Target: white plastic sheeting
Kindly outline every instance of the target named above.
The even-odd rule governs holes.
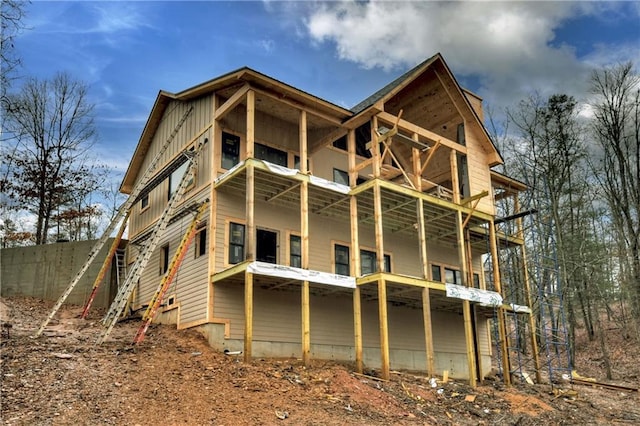
[[[313,176],[309,176],[310,180],[309,182],[313,185],[327,189],[344,194],[348,194],[350,191],[350,187],[346,185],[341,184],[321,178]]]
[[[501,306],[503,301],[502,296],[496,292],[452,284],[446,284],[446,297],[455,298],[477,302],[483,305],[495,307]]]
[[[240,161],[240,162],[215,179],[215,184],[217,184],[228,176],[232,174],[234,171],[238,169],[244,165],[244,161]]]
[[[251,263],[247,267],[247,271],[255,274],[283,278],[310,282],[355,289],[356,285],[355,277],[351,277],[316,271],[303,269],[299,268],[256,261]]]
[[[309,183],[315,186],[321,187],[329,190],[343,194],[348,194],[350,191],[350,187],[348,186],[311,175],[309,175]],[[261,161],[272,173],[289,177],[295,176],[301,172],[297,169],[292,169],[262,160]],[[242,161],[215,179],[215,183],[217,184],[231,174],[236,170],[244,165],[244,161]]]

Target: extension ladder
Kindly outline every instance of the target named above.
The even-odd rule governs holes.
[[[194,108],[190,107],[182,117],[160,150],[153,159],[146,170],[142,178],[134,188],[125,202],[121,206],[103,234],[90,251],[88,258],[79,271],[60,297],[49,314],[43,322],[33,337],[39,337],[46,327],[90,267],[116,227],[128,213],[147,184],[151,179],[166,150]]]
[[[198,224],[207,209],[208,203],[208,199],[199,205],[199,207],[195,215],[183,237],[171,261],[169,269],[162,279],[145,312],[142,318],[143,322],[136,334],[133,341],[134,345],[142,341],[147,330],[154,318],[161,304],[165,294],[176,275],[179,268],[183,260],[196,233]]]
[[[182,153],[188,157],[188,169],[184,174],[177,189],[172,196],[159,219],[152,230],[151,237],[141,250],[142,256],[139,256],[132,266],[128,273],[127,278],[124,283],[120,288],[116,296],[102,322],[106,327],[97,341],[98,344],[102,343],[110,333],[117,322],[125,307],[154,250],[167,226],[176,206],[181,199],[184,191],[194,176],[197,163],[197,157],[204,145],[202,142],[195,151],[186,151]]]

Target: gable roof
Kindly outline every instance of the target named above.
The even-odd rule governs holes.
[[[481,132],[487,142],[487,147],[496,154],[490,163],[491,168],[492,167],[503,163],[503,159],[495,144],[486,129],[482,120],[472,105],[465,90],[461,87],[440,53],[438,53],[414,67],[381,89],[355,106],[351,110],[355,116],[362,114],[379,102],[383,103],[389,100],[399,92],[422,75],[424,72],[433,67],[439,66],[443,68],[447,77],[453,82],[457,94],[464,104],[464,106],[472,115],[474,123]],[[456,102],[454,98],[452,102]]]

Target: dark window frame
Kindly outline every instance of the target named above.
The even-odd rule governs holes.
[[[240,150],[241,144],[240,137],[231,133],[222,132],[221,145],[221,168],[229,170],[240,162]]]
[[[302,268],[302,258],[301,235],[291,234],[289,236],[289,266],[293,267]],[[294,240],[297,240],[297,247],[294,251],[295,246],[294,244]]]
[[[335,243],[334,246],[334,269],[336,275],[350,276],[350,250],[349,246]],[[341,252],[339,256],[339,250]]]
[[[229,248],[228,253],[228,260],[227,258],[229,264],[235,264],[243,262],[245,259],[245,235],[246,229],[245,225],[240,223],[234,222],[229,222],[229,229],[228,244]],[[241,235],[238,239],[234,239],[234,231],[241,231]],[[235,248],[239,248],[239,252],[236,252]]]

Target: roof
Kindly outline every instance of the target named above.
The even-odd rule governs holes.
[[[444,68],[446,75],[454,84],[457,94],[473,117],[476,124],[485,137],[495,154],[489,165],[493,166],[502,163],[502,158],[491,138],[464,91],[458,83],[439,52],[400,76],[349,110],[340,106],[247,67],[240,68],[210,80],[174,94],[166,91],[160,91],[157,97],[119,190],[130,194],[154,135],[163,116],[167,106],[171,100],[180,100],[185,101],[235,85],[242,81],[273,92],[303,105],[312,103],[314,109],[345,122],[354,119],[359,115],[364,114],[378,102],[389,100],[401,90],[423,74],[426,70],[433,66],[440,66]]]

